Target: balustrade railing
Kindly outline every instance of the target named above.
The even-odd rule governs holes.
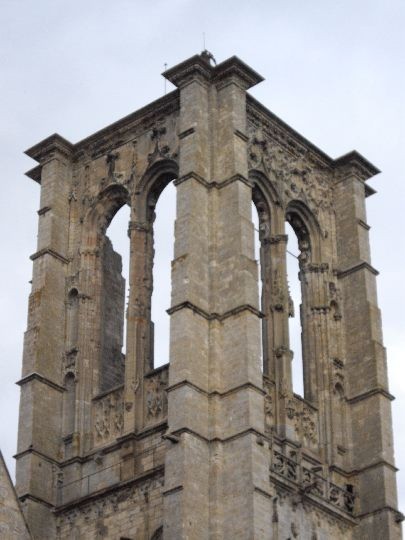
[[[273,452],[271,470],[275,473],[298,485],[303,493],[314,495],[319,497],[343,511],[350,514],[354,514],[355,500],[355,495],[351,485],[347,485],[343,487],[337,485],[321,475],[305,466],[294,458],[288,457],[282,453],[275,450]]]

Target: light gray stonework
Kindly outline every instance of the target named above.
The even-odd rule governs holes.
[[[31,538],[20,504],[1,452],[0,450],[0,537],[4,540],[30,540]]]
[[[33,276],[23,360],[16,488],[34,539],[83,539],[248,540],[401,539],[401,515],[397,509],[390,400],[375,281],[377,271],[371,267],[364,199],[374,192],[365,182],[380,171],[355,151],[334,161],[275,116],[246,92],[263,78],[235,56],[213,67],[206,53],[188,59],[163,73],[178,89],[75,145],[55,134],[26,151],[39,164],[27,174],[41,185],[38,247],[33,259]],[[172,180],[178,189],[171,299],[170,364],[154,369],[151,311],[154,209],[160,193]],[[304,397],[293,394],[288,322],[291,311],[286,272],[286,220],[298,236],[302,305],[300,309],[303,334]],[[104,233],[118,209],[130,204],[130,291],[127,312],[126,356],[122,354],[125,290],[119,258]],[[258,294],[258,265],[254,255],[254,231],[251,213],[252,199],[259,214],[262,299]]]

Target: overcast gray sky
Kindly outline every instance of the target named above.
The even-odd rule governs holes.
[[[21,152],[55,131],[75,142],[162,95],[164,84],[161,74],[165,62],[170,67],[203,49],[202,32],[206,33],[206,45],[219,62],[236,54],[267,79],[251,92],[276,114],[334,158],[356,148],[384,172],[370,182],[379,194],[368,199],[368,221],[371,226],[372,263],[382,273],[378,279],[379,302],[382,309],[385,343],[387,347],[391,390],[397,399],[393,404],[395,441],[401,508],[405,510],[405,369],[404,356],[405,257],[404,226],[400,219],[405,213],[404,146],[405,106],[405,2],[401,0],[316,0],[218,1],[172,0],[168,1],[82,0],[0,0],[1,136],[2,161],[0,213],[2,221],[1,231],[0,328],[1,387],[0,402],[0,444],[10,469],[15,470],[11,455],[15,454],[19,391],[13,384],[20,376],[22,349],[32,265],[29,257],[36,249],[37,210],[39,206],[39,186],[22,174],[35,164]]]

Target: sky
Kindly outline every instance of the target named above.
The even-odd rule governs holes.
[[[381,272],[377,280],[390,380],[390,391],[398,398],[393,403],[393,414],[400,508],[405,510],[405,332],[404,316],[405,296],[405,244],[400,216],[404,215],[405,189],[404,169],[405,123],[405,2],[401,0],[319,0],[215,1],[176,0],[166,1],[92,0],[0,0],[0,135],[2,167],[0,209],[1,228],[0,331],[0,412],[0,446],[13,475],[18,411],[19,388],[13,384],[20,378],[23,336],[25,327],[32,266],[29,256],[36,251],[37,211],[39,207],[39,186],[22,174],[36,164],[22,152],[55,131],[74,143],[164,94],[164,80],[161,76],[165,63],[169,67],[203,50],[203,32],[206,46],[219,62],[235,54],[265,77],[265,81],[250,91],[264,105],[332,157],[337,157],[353,149],[357,150],[383,171],[369,183],[379,193],[367,200],[373,266]],[[168,196],[166,221],[162,218],[161,230],[172,230],[173,210]],[[161,264],[160,287],[167,283],[170,249]],[[117,216],[118,237],[121,230]]]

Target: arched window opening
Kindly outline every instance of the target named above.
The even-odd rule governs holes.
[[[76,385],[75,378],[73,373],[68,373],[65,378],[64,384],[65,388],[63,403],[63,432],[65,437],[69,436],[74,432],[75,428],[75,412],[76,390]]]
[[[176,189],[171,181],[159,196],[155,208],[155,217],[153,225],[154,252],[153,257],[153,286],[151,302],[151,351],[150,355],[152,367],[157,368],[169,362],[170,322],[170,318],[166,310],[170,307],[171,299],[171,264],[174,248],[174,226],[176,211]]]
[[[130,219],[130,207],[124,204],[113,218],[105,234],[101,251],[102,275],[102,291],[101,306],[102,336],[100,345],[101,349],[100,354],[101,361],[100,368],[100,391],[105,392],[123,383],[126,347],[126,318],[125,314],[128,296],[129,280],[129,256],[130,248],[127,230]]]
[[[302,260],[302,254],[297,236],[292,226],[287,221],[286,226],[286,233],[288,237],[287,250],[287,271],[289,292],[288,299],[289,334],[290,348],[293,352],[292,369],[292,381],[293,391],[300,396],[304,396],[304,380],[303,357],[302,334],[302,325],[301,321],[302,315],[302,292],[300,278],[300,257]]]
[[[259,308],[262,312],[264,311],[263,292],[263,284],[262,261],[262,254],[260,234],[260,219],[258,209],[254,201],[252,201],[252,220],[254,228],[254,256],[258,264],[258,284],[259,304]],[[263,323],[260,326],[260,364],[263,372]],[[259,201],[257,204],[260,205]]]

